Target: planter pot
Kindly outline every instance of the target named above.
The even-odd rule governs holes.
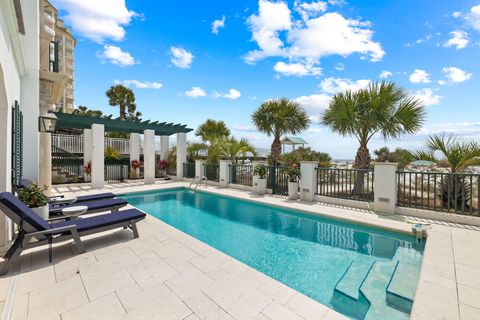
[[[48,220],[49,218],[49,206],[48,204],[40,207],[31,208],[35,213],[45,220]]]
[[[264,179],[258,177],[255,185],[255,182],[254,185],[254,192],[260,195],[264,195],[266,192],[267,183],[267,179],[266,178],[262,178]]]
[[[252,179],[252,190],[254,193],[258,193],[258,183],[259,177],[254,175]]]
[[[288,182],[288,199],[293,200],[297,200],[298,198],[299,183],[297,182]]]

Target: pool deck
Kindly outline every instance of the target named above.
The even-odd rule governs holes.
[[[130,231],[118,230],[90,236],[84,238],[86,253],[78,255],[71,241],[55,244],[53,254],[54,261],[50,265],[46,246],[26,251],[15,267],[7,276],[0,278],[0,308],[3,312],[1,319],[166,319],[251,319],[262,320],[305,319],[347,319],[342,315],[155,218],[149,216],[137,226],[141,237],[134,240]],[[480,319],[480,230],[459,226],[433,224],[429,232],[411,319]],[[288,200],[273,196],[259,196],[246,191],[209,186],[206,191],[309,212],[376,226],[407,233],[411,226],[400,221],[403,217],[379,216],[370,212],[323,204]],[[121,193],[186,186],[189,183],[170,181],[145,186],[141,183],[127,183],[106,185],[104,189],[93,191]],[[93,192],[88,185],[80,186],[56,187],[55,192],[81,194]]]

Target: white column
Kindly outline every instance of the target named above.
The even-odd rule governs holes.
[[[220,160],[219,174],[219,178],[220,184],[222,187],[227,187],[230,181],[230,166],[232,163],[232,161],[230,160]]]
[[[130,163],[135,160],[140,161],[140,134],[136,133],[131,133],[130,136],[129,150],[130,156]],[[134,173],[135,177],[138,177],[139,173],[139,168],[137,168]]]
[[[39,186],[46,186],[47,188],[44,194],[50,195],[51,191],[52,179],[52,159],[51,154],[52,156],[51,147],[51,134],[43,132],[38,135],[40,135],[40,145],[42,146],[40,149],[39,181],[38,179]]]
[[[379,212],[391,214],[395,213],[396,204],[397,200],[397,188],[396,173],[398,165],[397,163],[381,162],[375,162],[374,165],[374,208],[375,212]]]
[[[306,201],[313,201],[317,190],[317,172],[316,170],[318,166],[318,161],[301,161],[300,164],[301,173],[300,188],[300,199]]]
[[[143,148],[144,152],[144,184],[155,184],[155,134],[154,130],[144,130],[144,144]]]
[[[89,163],[91,164],[92,159],[93,147],[92,130],[90,129],[84,129],[83,136],[83,149],[84,167],[86,167]],[[88,175],[84,174],[84,181],[87,182],[91,181],[91,175]]]
[[[176,140],[177,140],[176,159],[177,174],[177,178],[183,178],[183,163],[186,162],[186,133],[177,133]]]
[[[206,161],[204,160],[195,160],[195,179],[201,179],[204,175],[205,177],[205,165]]]
[[[169,136],[160,136],[160,159],[163,160],[168,160],[169,148]]]
[[[92,136],[92,142],[91,175],[91,182],[92,188],[100,189],[104,187],[104,150],[104,125],[98,124],[92,124],[91,134]]]

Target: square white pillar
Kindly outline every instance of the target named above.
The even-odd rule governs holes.
[[[300,164],[301,173],[300,188],[300,199],[306,201],[313,201],[318,187],[317,184],[317,173],[318,161],[301,161]]]
[[[140,161],[140,134],[136,133],[131,133],[130,136],[129,148],[130,158],[130,166],[132,161],[137,160],[135,161]],[[137,168],[134,173],[135,177],[138,177],[139,173],[139,168]]]
[[[163,160],[168,160],[169,148],[169,136],[160,136],[160,159]]]
[[[230,180],[230,166],[232,163],[232,161],[230,160],[220,160],[219,173],[219,178],[220,186],[225,187],[229,184]]]
[[[380,162],[374,162],[374,211],[379,212],[391,214],[395,213],[396,204],[397,200],[397,185],[396,172],[398,167],[398,163]]]
[[[155,132],[152,130],[144,130],[144,144],[143,148],[144,152],[144,184],[151,184],[155,183]]]
[[[40,142],[41,146],[40,151],[39,178],[38,182],[40,186],[46,186],[45,195],[51,195],[52,175],[52,162],[51,133],[40,132]]]
[[[92,161],[93,143],[92,134],[92,130],[90,129],[84,129],[83,138],[83,149],[84,167],[86,167]],[[87,176],[84,172],[84,181],[88,183],[91,179],[91,175]]]
[[[205,177],[205,167],[206,161],[204,160],[195,160],[195,179],[201,179],[204,175]]]
[[[176,157],[177,178],[183,178],[183,165],[186,161],[186,133],[181,132],[177,134],[176,138],[177,142]]]
[[[100,189],[104,187],[104,178],[105,174],[104,159],[104,125],[100,124],[92,124],[92,130],[91,128],[92,138],[92,143],[91,174],[91,182],[92,188]]]

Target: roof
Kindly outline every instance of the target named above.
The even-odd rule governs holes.
[[[424,160],[416,160],[414,161],[413,161],[409,163],[410,165],[419,166],[432,166],[436,164],[435,162]]]
[[[136,121],[126,120],[122,120],[119,118],[112,119],[112,115],[103,117],[94,117],[87,115],[70,114],[61,112],[54,112],[58,119],[56,124],[56,128],[61,129],[87,129],[91,128],[92,124],[101,124],[105,126],[105,131],[119,132],[136,133],[144,134],[144,130],[154,130],[156,135],[168,136],[177,133],[187,133],[194,130],[185,125],[169,123],[164,122],[160,123],[157,121],[152,122],[149,120],[144,121],[140,120]]]
[[[285,136],[282,141],[283,144],[309,144],[305,140],[299,137],[287,136]]]

